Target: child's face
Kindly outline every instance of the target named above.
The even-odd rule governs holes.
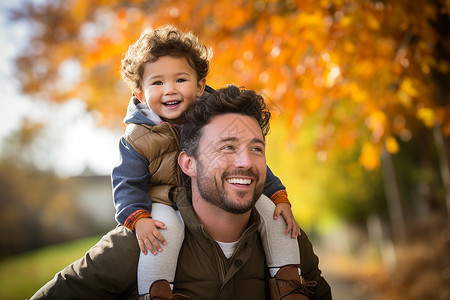
[[[202,95],[205,87],[205,79],[198,81],[195,70],[191,67],[186,59],[182,57],[162,56],[157,61],[147,63],[145,67],[142,82],[142,91],[135,92],[135,94],[141,102],[148,105],[150,109],[164,120],[176,124],[180,124],[184,122],[184,113],[195,100]]]

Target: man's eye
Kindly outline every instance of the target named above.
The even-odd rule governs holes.
[[[151,85],[161,85],[164,84],[160,81],[156,81]]]
[[[223,150],[231,151],[235,149],[235,147],[231,145],[226,145],[221,148]]]
[[[265,150],[261,147],[253,147],[252,150],[254,152],[262,152]]]

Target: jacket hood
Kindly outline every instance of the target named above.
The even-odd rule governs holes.
[[[141,103],[134,94],[131,98],[128,106],[126,115],[123,121],[126,124],[134,123],[132,124],[141,124],[156,125],[162,122],[161,118],[159,116],[149,109],[147,105]]]

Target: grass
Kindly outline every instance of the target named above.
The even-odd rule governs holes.
[[[15,299],[25,299],[31,297],[40,287],[53,278],[56,273],[74,261],[82,257],[88,249],[94,245],[100,240],[101,236],[95,236],[62,244],[55,245],[24,253],[6,258],[0,261],[0,299],[4,300]]]

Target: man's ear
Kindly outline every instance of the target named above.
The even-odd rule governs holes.
[[[182,171],[187,175],[191,177],[195,176],[196,174],[195,162],[194,158],[186,154],[184,151],[180,153],[178,157],[178,163]]]
[[[196,97],[199,98],[203,93],[205,89],[206,83],[206,78],[202,78],[204,79],[199,80],[197,84]]]
[[[134,94],[138,99],[141,103],[146,104],[146,100],[144,94],[141,90],[136,90],[135,89]]]

